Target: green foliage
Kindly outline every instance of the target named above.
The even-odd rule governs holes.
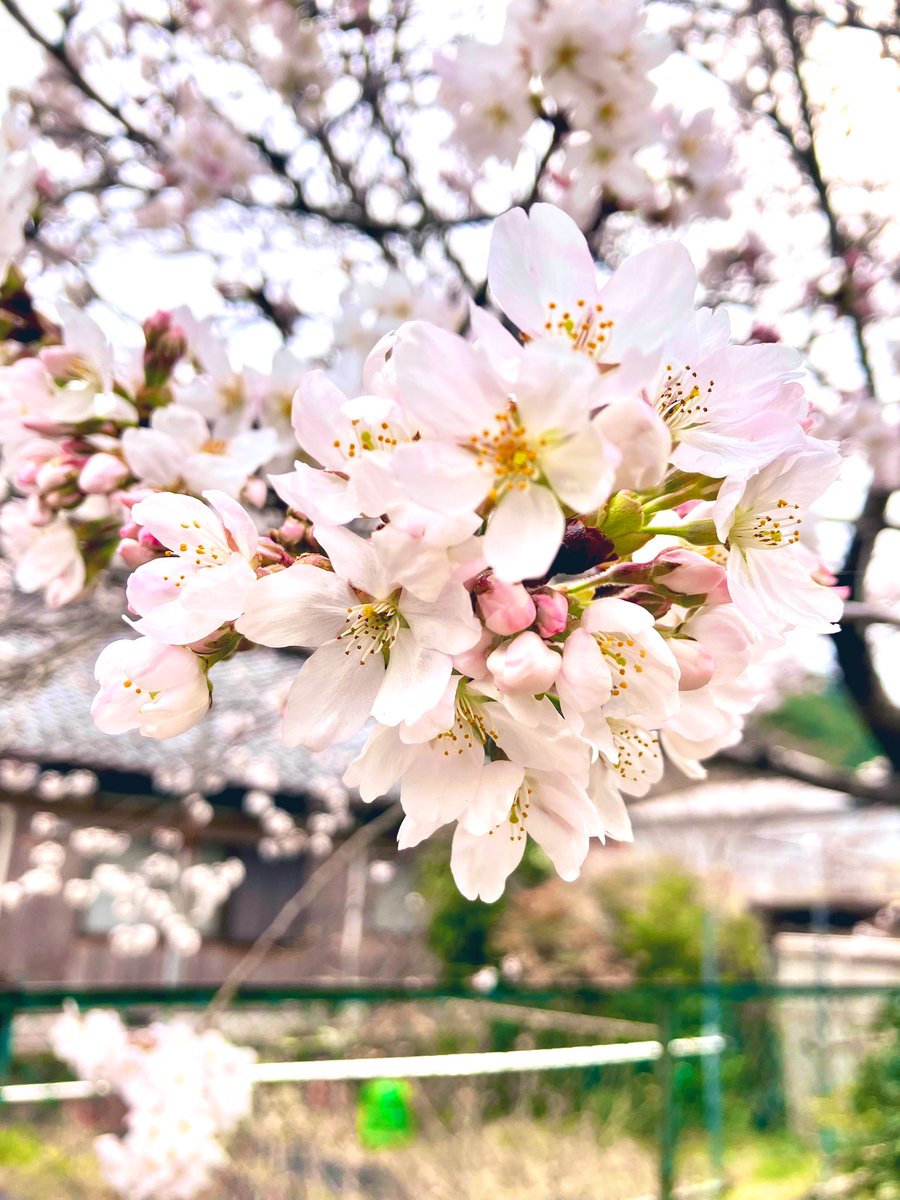
[[[887,1002],[877,1026],[886,1036],[885,1044],[864,1060],[859,1069],[850,1094],[850,1114],[845,1144],[839,1156],[841,1168],[852,1175],[854,1183],[851,1191],[844,1194],[863,1200],[896,1200],[900,1195],[900,994]]]
[[[0,1166],[7,1167],[16,1167],[27,1166],[40,1158],[42,1151],[41,1141],[29,1127],[12,1127],[0,1130]]]
[[[842,686],[834,684],[819,692],[806,692],[787,698],[779,708],[761,719],[760,726],[778,735],[780,742],[808,752],[835,766],[852,769],[878,755],[880,751]]]
[[[426,900],[429,916],[427,935],[428,946],[442,963],[445,978],[450,980],[467,978],[478,967],[496,962],[497,957],[494,947],[496,929],[506,910],[511,896],[519,889],[530,887],[547,879],[553,871],[546,857],[530,840],[523,861],[503,896],[493,904],[468,900],[461,895],[453,879],[449,865],[449,848],[446,837],[432,840],[421,861],[417,888]]]
[[[596,887],[606,917],[609,940],[616,953],[632,970],[637,981],[676,985],[698,983],[703,979],[704,921],[714,918],[718,975],[722,980],[731,981],[757,978],[761,972],[763,943],[759,924],[750,914],[737,912],[706,915],[711,903],[703,894],[700,881],[677,868],[664,866],[648,877],[645,868],[620,872],[604,877]]]

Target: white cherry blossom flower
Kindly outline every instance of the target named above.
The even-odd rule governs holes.
[[[134,474],[142,483],[162,489],[186,488],[197,495],[208,489],[216,489],[236,497],[250,475],[270,459],[277,449],[277,436],[273,429],[248,430],[229,439],[212,437],[206,420],[198,413],[182,405],[176,404],[154,411],[148,428],[128,428],[122,436],[122,448],[126,461]]]
[[[719,538],[728,545],[727,580],[731,598],[745,616],[762,629],[780,632],[785,628],[799,625],[832,633],[843,609],[837,592],[815,581],[797,553],[802,522],[812,501],[818,498],[839,473],[841,458],[831,444],[807,438],[801,450],[787,454],[749,476],[733,476],[724,481],[711,511]]]
[[[316,648],[294,681],[287,701],[283,729],[285,742],[320,749],[353,736],[371,714],[387,726],[414,719],[437,703],[450,677],[453,654],[465,651],[478,641],[482,629],[472,612],[470,597],[461,584],[450,579],[431,601],[423,601],[397,578],[414,570],[417,544],[411,540],[381,549],[379,543],[362,538],[346,529],[318,529],[317,538],[330,558],[334,573],[301,563],[259,579],[247,596],[244,615],[235,627],[251,640],[272,646],[298,645]]]
[[[96,725],[105,733],[116,734],[137,728],[144,736],[159,739],[174,737],[192,727],[205,715],[210,703],[209,687],[201,662],[191,651],[142,637],[134,640],[123,639],[106,646],[97,659],[95,673],[100,689],[91,706],[91,713]]]
[[[491,509],[484,539],[485,559],[502,581],[515,582],[547,572],[565,531],[562,503],[577,511],[595,510],[609,495],[619,453],[603,442],[590,420],[598,404],[596,371],[586,362],[575,361],[552,345],[527,346],[520,359],[518,377],[511,392],[486,367],[475,350],[461,338],[416,322],[404,328],[393,351],[396,384],[409,419],[417,424],[422,438],[395,451],[395,472],[416,502],[446,513],[469,512],[487,501]]]
[[[138,632],[169,644],[186,645],[200,640],[241,615],[247,594],[256,580],[255,559],[259,534],[251,518],[237,502],[223,492],[211,491],[203,493],[208,505],[193,497],[170,493],[159,493],[142,500],[132,508],[132,518],[167,548],[167,556],[140,565],[127,582],[128,605],[142,618],[132,623]]]

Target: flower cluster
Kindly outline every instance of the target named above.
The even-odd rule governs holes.
[[[454,118],[454,138],[471,162],[480,167],[489,159],[514,164],[524,146],[554,137],[559,148],[553,152],[542,193],[579,219],[592,217],[601,197],[663,215],[667,221],[679,221],[694,213],[710,216],[727,216],[727,198],[738,182],[730,169],[731,152],[708,111],[690,117],[671,106],[654,109],[657,85],[652,75],[672,50],[665,36],[648,31],[642,0],[621,0],[585,6],[576,0],[524,0],[510,6],[501,42],[490,44],[469,38],[461,42],[452,56],[439,57],[435,68],[441,80],[439,101]]]
[[[449,823],[455,826],[451,868],[465,896],[497,899],[531,835],[568,880],[577,876],[592,838],[631,836],[623,796],[643,795],[663,773],[663,750],[688,773],[698,773],[700,760],[736,740],[755,696],[748,669],[796,627],[829,631],[841,612],[840,600],[802,536],[806,510],[837,474],[840,460],[834,446],[810,436],[798,354],[781,344],[731,345],[725,313],[694,309],[695,271],[682,246],[664,242],[628,260],[601,286],[586,242],[573,221],[558,210],[538,203],[529,213],[514,209],[496,222],[489,261],[490,290],[519,338],[486,312],[473,308],[471,341],[424,321],[407,322],[376,345],[365,366],[363,395],[347,398],[319,371],[307,375],[294,398],[293,427],[304,457],[269,481],[290,511],[312,522],[315,546],[256,541],[248,515],[228,497],[161,494],[135,504],[131,515],[167,552],[134,572],[128,596],[142,640],[118,642],[101,656],[95,716],[110,731],[139,724],[150,736],[165,736],[198,720],[207,705],[199,676],[213,660],[244,642],[308,650],[283,710],[284,740],[318,750],[355,736],[373,718],[376,726],[344,778],[368,802],[396,787],[405,813],[399,844],[410,847]]]
[[[196,493],[213,488],[229,497],[244,492],[258,499],[266,488],[254,473],[265,464],[277,465],[287,442],[271,410],[284,406],[285,371],[298,366],[286,351],[269,375],[234,370],[208,326],[185,313],[157,313],[144,323],[144,349],[117,360],[103,332],[88,315],[62,304],[62,330],[35,343],[36,353],[23,353],[0,369],[0,472],[16,494],[0,511],[0,540],[5,554],[15,563],[16,583],[25,592],[42,592],[50,607],[59,607],[79,598],[118,554],[131,567],[155,557],[163,548],[131,518],[135,504],[162,487]],[[185,326],[191,333],[190,361]]]
[[[155,1023],[144,1029],[128,1031],[116,1013],[95,1008],[83,1016],[72,1007],[55,1022],[50,1035],[53,1052],[89,1081],[105,1083],[121,1096],[128,1107],[124,1137],[104,1133],[95,1143],[105,1182],[126,1200],[190,1200],[210,1186],[214,1173],[228,1161],[222,1141],[251,1110],[254,1052],[234,1046],[215,1030],[197,1033],[184,1022]]]

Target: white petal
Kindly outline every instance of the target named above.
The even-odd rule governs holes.
[[[470,344],[457,335],[423,321],[406,323],[399,331],[392,358],[396,384],[404,409],[422,434],[432,432],[451,437],[466,437],[493,421],[495,414],[505,410],[507,403],[504,388]]]
[[[487,764],[484,769],[475,795],[460,818],[460,822],[469,832],[477,835],[486,834],[506,820],[518,790],[524,780],[524,768],[507,761],[495,761]]]
[[[289,507],[307,516],[317,525],[344,525],[360,514],[353,491],[348,480],[330,471],[318,469],[298,461],[293,472],[269,476],[269,481],[278,495]]]
[[[501,580],[512,582],[541,577],[547,572],[559,548],[565,529],[565,520],[558,502],[549,489],[538,485],[529,485],[522,490],[516,489],[506,494],[490,517],[484,539],[484,551],[488,562]]]
[[[244,558],[249,559],[255,554],[259,538],[259,534],[252,518],[237,501],[225,493],[213,490],[204,493],[204,497],[218,515],[225,529],[231,537],[238,551]]]
[[[361,753],[350,763],[343,777],[345,786],[357,789],[362,800],[367,803],[387,794],[415,758],[420,748],[416,746],[406,746],[399,740],[396,729],[381,727],[373,732]]]
[[[598,760],[592,769],[589,789],[591,797],[597,807],[606,835],[616,840],[629,842],[633,841],[632,825],[626,806],[610,769],[602,760]]]
[[[473,647],[481,638],[482,626],[472,611],[470,595],[459,583],[449,583],[432,602],[427,603],[404,589],[399,602],[400,610],[418,641],[424,645],[441,650],[451,655],[460,654]]]
[[[456,819],[476,794],[483,767],[483,751],[480,743],[475,747],[461,749],[446,739],[437,739],[421,748],[415,760],[404,774],[401,785],[401,801],[405,812],[415,821],[444,823]]]
[[[360,603],[358,598],[336,574],[306,564],[298,563],[286,569],[260,578],[253,586],[246,597],[244,614],[235,627],[250,640],[268,646],[317,646],[336,637],[347,620],[348,609]]]
[[[685,323],[686,315],[692,314],[697,283],[696,273],[687,250],[677,242],[663,242],[629,258],[619,267],[601,291],[600,300],[604,306],[604,317],[615,322],[611,332],[610,351],[616,357],[621,357],[627,350],[635,348],[645,352],[659,345]]]
[[[578,512],[589,512],[597,508],[608,499],[612,489],[619,455],[603,442],[592,427],[588,426],[561,445],[544,452],[541,457],[541,466],[552,488],[562,501]]]
[[[391,649],[384,681],[373,706],[372,715],[384,725],[395,726],[405,721],[412,721],[435,706],[441,698],[451,674],[452,662],[449,655],[420,645],[409,629],[401,629]]]
[[[341,468],[343,459],[332,443],[337,439],[344,439],[349,431],[349,422],[342,419],[341,408],[347,398],[341,390],[331,382],[323,371],[315,369],[302,377],[293,399],[292,410],[292,422],[298,445],[324,467]]]
[[[480,899],[488,903],[496,901],[503,893],[506,880],[520,862],[525,849],[526,839],[524,834],[512,832],[513,827],[504,824],[491,833],[480,836],[472,835],[459,824],[454,834],[451,851],[451,868],[456,884],[463,896],[470,900]]]
[[[347,529],[338,527],[316,527],[314,535],[332,563],[335,575],[375,598],[384,598],[391,589],[391,582],[386,576],[381,562],[372,543]]]
[[[487,463],[479,467],[477,458],[469,451],[452,444],[426,439],[399,447],[393,456],[393,468],[397,479],[410,499],[432,510],[448,514],[466,513],[475,509],[484,499],[493,484],[493,473]]]
[[[357,733],[370,715],[373,703],[384,677],[384,663],[380,656],[371,655],[361,663],[352,652],[348,655],[343,642],[326,642],[307,660],[291,687],[285,708],[282,737],[287,746],[302,744],[312,750],[323,750],[337,742],[345,741]]]
[[[583,234],[573,220],[553,205],[535,204],[527,217],[522,209],[513,209],[497,219],[494,226],[489,257],[488,276],[491,289],[501,308],[520,329],[531,334],[543,334],[549,303],[555,303],[560,311],[576,305],[580,298],[592,304],[596,295],[596,274],[591,254]]]

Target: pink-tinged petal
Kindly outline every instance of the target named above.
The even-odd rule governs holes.
[[[405,721],[413,720],[423,712],[430,710],[439,702],[450,677],[452,664],[449,655],[433,649],[428,649],[418,643],[411,630],[401,628],[390,651],[385,678],[372,709],[372,716],[383,725],[395,726]]]
[[[430,604],[405,590],[401,593],[400,610],[417,640],[424,646],[441,650],[449,655],[460,654],[474,646],[481,637],[482,627],[472,611],[469,593],[458,583],[449,583]]]
[[[162,544],[177,554],[185,554],[191,559],[198,557],[206,559],[206,553],[218,552],[223,559],[231,553],[221,521],[214,511],[200,500],[190,496],[168,492],[161,492],[146,497],[131,509],[133,519],[145,528]],[[204,547],[204,551],[198,556],[197,546]]]
[[[145,616],[162,605],[178,601],[188,580],[201,570],[189,560],[155,559],[140,566],[129,577],[126,584],[126,596],[129,607],[140,616]]]
[[[392,589],[393,581],[389,579],[371,541],[360,536],[345,528],[321,526],[315,528],[316,539],[331,561],[335,575],[346,581],[354,587],[378,599],[385,598]]]
[[[210,706],[210,696],[205,681],[201,681],[196,685],[182,685],[144,706],[141,713],[141,732],[143,736],[163,740],[177,736],[193,727],[204,717]]]
[[[638,491],[647,490],[657,485],[665,473],[672,445],[671,435],[665,423],[640,396],[620,400],[606,406],[594,419],[593,426],[602,440],[618,452],[619,459],[612,485],[614,490],[628,489]]]
[[[357,789],[362,800],[366,803],[370,803],[379,797],[386,795],[414,760],[420,749],[417,745],[406,745],[399,740],[397,729],[382,727],[373,732],[361,753],[350,763],[343,777],[344,784],[348,787]]]
[[[199,451],[210,435],[208,423],[198,412],[179,404],[174,404],[155,410],[151,420],[151,429],[166,434],[177,442],[183,455],[186,451]]]
[[[618,841],[633,842],[633,835],[631,821],[624,801],[615,782],[615,775],[602,760],[598,760],[592,768],[589,789],[589,793],[599,813],[606,835]]]
[[[485,498],[493,483],[493,471],[486,462],[479,466],[476,456],[470,451],[454,445],[437,441],[426,439],[399,447],[393,456],[394,472],[405,492],[415,502],[435,511],[451,514],[461,514],[473,511]]]
[[[663,242],[629,258],[618,268],[600,292],[600,301],[604,307],[604,318],[614,320],[610,338],[610,355],[618,360],[630,348],[646,352],[668,340],[693,311],[697,280],[696,272],[686,249],[677,242]]]
[[[542,454],[541,465],[546,478],[559,498],[577,512],[589,512],[596,509],[608,499],[613,489],[619,452],[603,442],[591,426],[589,426],[557,447],[553,447]]]
[[[298,461],[293,471],[284,474],[268,476],[269,481],[280,498],[292,509],[307,516],[317,525],[344,525],[359,515],[356,499],[348,479],[330,471],[318,469]]]
[[[454,834],[451,851],[451,871],[461,894],[469,900],[480,899],[487,903],[494,903],[503,893],[506,880],[519,864],[524,853],[526,838],[524,833],[516,832],[517,827],[503,825],[491,833],[479,836],[470,833],[459,824]]]
[[[517,792],[524,780],[524,768],[507,761],[488,762],[482,772],[476,793],[459,819],[468,832],[477,835],[486,834],[507,819]]]
[[[245,559],[250,559],[256,552],[259,534],[253,519],[235,499],[221,491],[210,490],[203,493],[203,497],[217,513],[237,552]]]
[[[346,583],[332,572],[302,563],[262,577],[252,587],[245,598],[243,615],[236,623],[236,629],[251,641],[272,647],[293,646],[317,646],[336,637],[346,622],[349,608],[359,603],[358,597],[347,587]]]
[[[289,746],[302,745],[314,751],[323,750],[336,743],[346,741],[358,732],[370,715],[373,703],[383,680],[385,669],[383,659],[374,654],[362,661],[341,640],[326,643],[313,653],[301,669],[290,690],[285,709],[282,731],[283,742]]]
[[[527,216],[522,209],[513,209],[497,219],[494,225],[489,256],[488,277],[491,289],[501,309],[521,330],[533,335],[544,334],[544,325],[551,313],[547,305],[554,303],[559,314],[576,306],[579,298],[592,305],[596,296],[596,273],[591,254],[583,234],[572,219],[551,204],[535,204]]]
[[[403,326],[399,332],[392,356],[396,385],[404,410],[422,435],[435,431],[444,437],[465,438],[493,422],[495,415],[507,407],[505,385],[493,375],[486,364],[469,343],[459,336],[423,321],[414,321]]]
[[[401,784],[401,800],[405,813],[417,822],[447,822],[457,818],[476,793],[483,768],[483,750],[480,743],[463,747],[446,739],[437,739],[422,746],[415,760],[404,774]]]
[[[500,579],[509,582],[541,577],[547,572],[559,548],[565,529],[565,520],[558,502],[549,489],[541,486],[530,485],[523,489],[514,489],[503,496],[496,510],[491,514],[484,539],[484,551],[488,562]]]
[[[93,699],[90,711],[94,723],[101,732],[111,735],[117,735],[139,727],[139,697],[130,698],[127,704],[117,696],[109,692],[101,691]]]
[[[518,377],[520,361],[524,352],[523,346],[494,316],[470,300],[469,309],[470,325],[476,349],[484,355],[492,370],[511,385]]]
[[[172,646],[186,646],[205,638],[218,629],[223,622],[217,612],[191,611],[185,608],[181,601],[177,600],[157,607],[140,619],[128,622],[141,635]]]
[[[181,603],[185,609],[199,613],[218,614],[220,623],[237,619],[242,614],[247,594],[257,581],[256,573],[246,560],[237,555],[232,555],[222,567],[198,570],[186,583],[181,592]]]
[[[335,440],[345,441],[349,431],[349,425],[341,412],[341,407],[348,397],[320,370],[314,370],[303,376],[294,396],[292,408],[292,422],[297,441],[303,450],[324,467],[341,469],[344,457],[334,445]]]

